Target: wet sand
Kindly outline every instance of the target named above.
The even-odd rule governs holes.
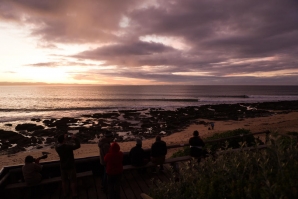
[[[192,134],[193,130],[198,130],[200,133],[200,135],[203,139],[215,133],[221,133],[225,131],[232,130],[240,128],[249,129],[252,133],[257,132],[268,130],[272,132],[286,133],[287,132],[298,132],[298,112],[289,112],[291,113],[276,114],[271,116],[265,117],[248,118],[240,121],[229,120],[221,121],[214,121],[203,119],[198,119],[198,121],[215,122],[214,130],[208,130],[208,126],[200,124],[193,124],[189,126],[181,132],[177,132],[170,135],[162,138],[168,145],[179,144],[183,144],[187,143]],[[7,155],[0,155],[0,170],[3,167],[13,165],[23,165],[24,159],[27,155],[32,155],[33,157],[37,157],[41,156],[41,152],[49,152],[48,158],[40,162],[43,162],[55,160],[58,160],[58,156],[55,150],[49,147],[45,147],[39,150],[20,152],[15,154]],[[80,149],[75,151],[75,158],[78,158],[94,156],[98,156],[99,152],[97,144],[82,144]],[[120,143],[121,151],[128,152],[135,144],[134,140],[133,141]],[[150,148],[155,139],[147,139],[143,141],[143,148]],[[169,157],[178,149],[172,149],[168,151],[167,157]]]

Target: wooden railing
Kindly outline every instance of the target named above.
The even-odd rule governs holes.
[[[269,136],[270,132],[268,131],[263,131],[265,132],[260,132],[247,134],[235,136],[228,137],[214,140],[209,140],[204,142],[207,143],[211,143],[215,142],[220,143],[224,141],[241,137],[244,139],[245,137],[253,135],[253,136],[257,135],[266,134],[265,144],[269,140]],[[90,156],[92,157],[78,158],[75,160],[76,164],[80,167],[84,167],[84,165],[97,165],[93,167],[100,167],[99,161],[99,157],[97,156]],[[22,165],[15,165],[13,166],[7,166],[3,168],[0,172],[0,186],[5,183],[5,182],[9,177],[9,172],[15,170],[13,171],[17,171],[21,172],[21,169]],[[45,169],[48,168],[50,169],[55,168],[55,169],[59,168],[59,160],[54,160],[56,161],[52,161],[41,163],[43,164]],[[168,149],[177,148],[188,146],[190,145],[186,143],[184,144],[168,145],[167,147]],[[126,156],[126,160],[127,159],[129,152],[124,152],[124,156]],[[151,149],[143,149],[149,154]],[[95,168],[90,168],[86,166],[88,170],[92,170]],[[92,164],[87,164],[85,163],[89,163],[92,162]]]

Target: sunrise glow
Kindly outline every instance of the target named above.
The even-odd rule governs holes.
[[[192,2],[176,1],[123,1],[116,3],[107,1],[87,2],[64,0],[57,4],[52,1],[0,1],[0,84],[5,84],[19,82],[27,83],[72,84],[126,84],[130,85],[147,84],[201,84],[204,77],[204,84],[229,84],[233,83],[240,84],[258,78],[258,84],[281,84],[298,85],[297,38],[297,27],[298,21],[297,6],[279,1],[270,4],[258,1],[238,3],[236,8],[234,2],[218,1],[196,1]],[[275,17],[269,13],[276,13]]]

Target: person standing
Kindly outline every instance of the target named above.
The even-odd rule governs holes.
[[[193,133],[193,138],[192,136],[189,140],[190,150],[190,156],[191,156],[197,159],[198,163],[199,163],[201,159],[203,149],[202,151],[202,149],[205,145],[204,141],[199,137],[199,133],[196,129]]]
[[[214,122],[210,122],[211,128],[213,131],[214,129]]]
[[[160,167],[161,172],[163,169],[163,164],[165,160],[165,157],[167,153],[167,147],[165,142],[161,140],[161,136],[156,136],[156,141],[152,144],[151,149],[151,160],[153,164],[161,166]],[[156,171],[157,170],[153,171],[156,172]],[[155,168],[156,170],[156,167]]]
[[[110,147],[109,152],[105,155],[104,160],[106,164],[106,169],[108,181],[108,193],[109,199],[120,199],[120,183],[123,170],[123,154],[120,150],[120,146],[115,142],[113,142]]]
[[[77,192],[76,188],[77,186],[76,181],[76,177],[75,162],[74,157],[73,150],[80,148],[80,144],[79,140],[74,136],[76,135],[72,135],[71,138],[74,142],[74,144],[72,143],[66,143],[67,138],[67,134],[63,134],[65,135],[60,135],[58,138],[58,143],[56,147],[55,148],[60,158],[60,167],[62,182],[62,186],[65,197],[67,195],[67,191],[66,189],[68,179],[71,183],[72,197],[75,198],[77,197]]]
[[[140,139],[136,139],[136,146],[135,146],[130,150],[129,155],[130,160],[131,164],[132,165],[137,167],[146,165],[149,161],[148,157],[146,157],[146,153],[142,147],[142,140]]]
[[[103,138],[98,142],[100,161],[101,166],[102,164],[103,170],[102,183],[102,187],[101,187],[103,191],[106,191],[107,189],[107,179],[106,164],[104,160],[105,155],[109,152],[110,147],[110,143],[112,142],[114,138],[112,132],[108,131],[106,131]]]

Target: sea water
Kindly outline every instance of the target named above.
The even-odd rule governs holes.
[[[73,117],[78,117],[84,114],[89,114],[109,111],[154,108],[174,109],[180,107],[193,106],[197,106],[209,104],[214,104],[267,102],[293,100],[298,100],[298,86],[195,86],[197,85],[165,86],[160,85],[156,86],[0,86],[0,91],[1,95],[0,102],[0,123],[17,122],[34,118],[39,118],[43,119],[48,118]]]

